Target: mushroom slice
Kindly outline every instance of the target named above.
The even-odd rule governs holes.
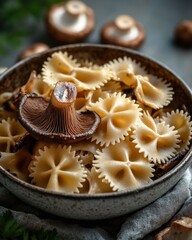
[[[186,217],[182,217],[172,222],[171,226],[166,228],[161,231],[155,236],[155,240],[191,240],[192,238],[192,218]]]
[[[164,163],[167,161],[172,157],[174,157],[176,153],[179,146],[178,144],[180,140],[179,139],[178,131],[163,122],[155,122],[155,121],[147,111],[146,113],[144,113],[140,123],[136,126],[134,131],[133,132],[132,138],[135,140],[132,141],[136,144],[136,148],[138,148],[140,152],[143,152],[145,157],[146,157],[151,161],[155,163],[157,162],[160,163]]]
[[[92,135],[96,129],[100,121],[99,116],[95,113],[90,111],[81,113],[75,110],[74,104],[76,96],[76,87],[73,83],[67,82],[69,83],[58,82],[51,96],[50,102],[47,102],[44,98],[36,96],[25,95],[22,100],[19,107],[19,120],[32,136],[38,140],[42,140],[63,143],[76,142]]]
[[[152,75],[144,76],[139,75],[135,77],[137,83],[135,89],[135,93],[137,100],[154,109],[158,109],[168,105],[170,103],[173,98],[173,90],[169,83],[167,83],[164,81]]]
[[[17,141],[18,141],[26,134],[26,130],[23,127],[18,121],[14,119],[9,118],[6,120],[2,120],[2,122],[0,124],[0,152],[12,152],[12,150],[14,147]]]
[[[135,104],[135,101],[131,100],[120,93],[115,93],[104,99],[100,99],[95,103],[90,103],[90,106],[87,107],[89,110],[94,111],[100,116],[101,120],[99,126],[95,132],[92,137],[92,142],[94,139],[98,145],[99,142],[101,146],[106,145],[104,146],[109,146],[109,144],[114,144],[118,142],[128,135],[128,132],[132,126],[136,123],[139,118],[141,114],[141,109],[139,109],[137,104]]]
[[[119,58],[109,62],[105,66],[109,68],[113,71],[117,78],[116,80],[123,82],[125,84],[130,87],[134,87],[136,84],[135,74],[136,75],[147,75],[147,73],[141,65],[134,60],[125,56],[124,58]]]
[[[32,158],[32,157],[28,151],[24,148],[21,149],[15,153],[11,153],[1,152],[0,157],[0,166],[7,170],[21,180],[29,182],[29,174],[28,167]]]
[[[71,151],[71,147],[69,147],[58,145],[58,146],[54,145],[49,147],[44,147],[44,150],[39,150],[39,154],[36,156],[34,156],[32,163],[30,167],[31,172],[30,176],[32,179],[32,183],[33,183],[40,187],[55,191],[69,193],[78,193],[80,188],[82,187],[82,182],[85,181],[86,176],[86,172],[83,167],[79,160],[78,156],[75,156],[75,152]]]
[[[162,121],[163,121],[167,124],[174,127],[178,132],[179,133],[181,142],[180,143],[179,151],[184,151],[188,149],[192,135],[192,122],[188,113],[189,112],[185,112],[182,110],[177,109],[176,111],[172,110],[171,113],[167,112],[165,116],[162,117]]]
[[[130,189],[134,189],[144,185],[151,181],[151,177],[153,177],[153,164],[149,163],[147,159],[135,148],[135,144],[131,142],[127,137],[126,140],[119,143],[115,145],[110,145],[109,147],[103,148],[100,152],[98,149],[96,156],[96,160],[93,161],[93,165],[100,174],[99,177],[104,179],[109,182],[114,191],[118,190]]]

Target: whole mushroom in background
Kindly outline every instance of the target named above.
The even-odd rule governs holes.
[[[126,15],[120,15],[115,19],[111,22],[107,23],[102,27],[101,32],[101,38],[102,42],[109,44],[112,44],[135,49],[139,48],[144,41],[145,39],[145,34],[146,36],[144,29],[140,23],[130,16]]]
[[[61,3],[52,5],[48,11],[47,14],[45,21],[46,28],[48,33],[55,39],[62,42],[67,43],[73,43],[77,42],[82,41],[87,38],[94,28],[95,24],[94,14],[93,10],[81,1],[69,1],[66,3]]]
[[[192,20],[184,20],[179,23],[178,24],[175,29],[174,35],[174,39],[176,43],[177,44],[183,47],[188,48],[192,47]]]
[[[18,57],[17,61],[18,60],[19,61],[24,59],[34,54],[35,54],[45,51],[49,49],[49,46],[48,45],[44,43],[38,42],[39,43],[35,43],[23,50]]]

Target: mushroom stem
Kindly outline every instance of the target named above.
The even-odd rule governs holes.
[[[61,126],[61,129],[58,129],[58,132],[62,132],[64,130],[65,134],[70,135],[75,138],[76,133],[84,130],[88,127],[89,129],[89,123],[87,123],[87,116],[86,116],[82,114],[80,115],[76,112],[75,107],[75,101],[77,93],[77,90],[76,85],[70,82],[64,82],[66,83],[59,81],[56,85],[51,97],[51,100],[47,109],[46,112],[45,116],[49,116],[50,115],[50,111],[54,114],[55,118],[54,120],[58,122],[61,122],[63,124],[58,124],[58,126]]]
[[[125,15],[121,15],[115,19],[115,26],[119,29],[117,30],[125,31],[129,31],[133,26],[134,28],[135,23],[134,19],[132,17]]]
[[[67,13],[74,16],[77,16],[85,12],[86,9],[85,4],[79,1],[70,1],[68,2],[67,2],[65,6],[66,10]]]

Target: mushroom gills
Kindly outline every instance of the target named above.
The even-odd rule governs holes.
[[[21,123],[27,130],[32,136],[38,140],[42,140],[55,142],[62,143],[70,143],[79,141],[92,135],[98,127],[100,120],[99,116],[95,112],[89,111],[81,113],[75,109],[75,103],[77,92],[75,84],[68,82],[62,82],[58,81],[52,93],[51,98],[49,103],[44,98],[36,96],[29,95],[25,95],[22,100],[19,107],[19,119]]]

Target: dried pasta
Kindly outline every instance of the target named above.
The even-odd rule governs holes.
[[[132,126],[136,123],[138,119],[141,114],[140,110],[133,100],[131,100],[120,93],[115,93],[109,97],[105,99],[100,99],[95,103],[91,103],[88,109],[96,112],[100,116],[101,120],[99,127],[93,135],[91,140],[94,140],[102,146],[109,146],[110,144],[114,144],[124,139],[124,137],[128,135],[128,132]]]
[[[85,181],[86,173],[82,165],[78,160],[78,156],[75,156],[75,152],[71,151],[71,147],[68,147],[59,145],[55,146],[46,147],[45,146],[43,150],[39,149],[39,155],[33,157],[32,163],[30,169],[31,172],[30,177],[32,178],[32,182],[38,186],[51,190],[62,192],[71,193],[78,193],[80,188],[82,187],[82,182]]]
[[[24,127],[16,120],[14,119],[9,118],[6,120],[2,120],[2,122],[0,122],[0,152],[12,152],[12,149],[15,145],[17,141],[18,141],[25,135],[26,131]]]
[[[141,65],[135,61],[130,58],[126,57],[123,58],[119,58],[109,62],[109,63],[106,64],[107,67],[111,69],[116,77],[116,80],[123,82],[125,84],[130,87],[134,87],[136,83],[135,75],[147,75],[147,73]]]
[[[27,182],[30,182],[29,173],[28,167],[31,161],[31,156],[27,149],[23,148],[15,153],[6,152],[2,152],[0,158],[0,166],[1,166],[20,179]]]
[[[162,117],[162,121],[169,125],[174,127],[178,132],[180,140],[179,149],[177,150],[182,151],[187,150],[189,147],[190,141],[192,134],[192,122],[190,117],[188,113],[181,110],[179,112],[178,108],[175,112],[173,109],[170,113],[168,111],[166,115]]]
[[[160,164],[167,162],[179,152],[188,150],[191,142],[192,134],[192,125],[191,116],[186,111],[178,109],[171,109],[169,103],[174,99],[174,90],[169,82],[151,74],[137,61],[127,56],[112,60],[102,65],[98,65],[88,59],[76,59],[67,52],[58,51],[52,54],[41,66],[41,74],[37,75],[36,70],[32,71],[26,84],[10,93],[0,93],[0,165],[12,174],[22,180],[43,188],[54,191],[68,193],[76,193],[97,194],[136,189],[151,182],[156,176],[156,167]],[[29,134],[19,122],[16,114],[22,98],[26,93],[40,96],[46,100],[50,99],[53,89],[58,81],[73,82],[77,89],[77,97],[72,103],[75,113],[93,111],[99,116],[100,122],[95,132],[85,139],[75,143],[67,142],[60,144],[56,141],[51,143],[42,138],[35,139],[33,144],[28,142],[24,136]],[[11,112],[6,107],[7,103],[14,104]],[[86,126],[86,120],[82,124]]]
[[[134,144],[126,137],[126,140],[114,145],[104,148],[100,151],[97,151],[96,158],[94,161],[94,166],[100,174],[99,177],[104,179],[109,182],[114,191],[119,190],[138,188],[139,186],[144,185],[151,181],[151,177],[153,176],[153,171],[152,164],[147,161],[141,153],[136,149]]]
[[[135,77],[137,83],[135,89],[135,93],[137,100],[152,108],[157,109],[161,108],[168,105],[171,102],[173,93],[172,89],[169,84],[156,77],[151,75],[147,77],[139,75]]]
[[[155,163],[157,162],[160,163],[165,163],[169,159],[175,155],[179,146],[179,135],[177,130],[174,130],[174,127],[171,127],[163,122],[157,122],[153,119],[149,113],[144,113],[143,118],[142,116],[141,121],[138,125],[133,132],[132,138],[135,139],[132,141],[136,144],[136,148],[138,148],[140,152],[143,152],[145,157],[146,157],[151,161]]]

